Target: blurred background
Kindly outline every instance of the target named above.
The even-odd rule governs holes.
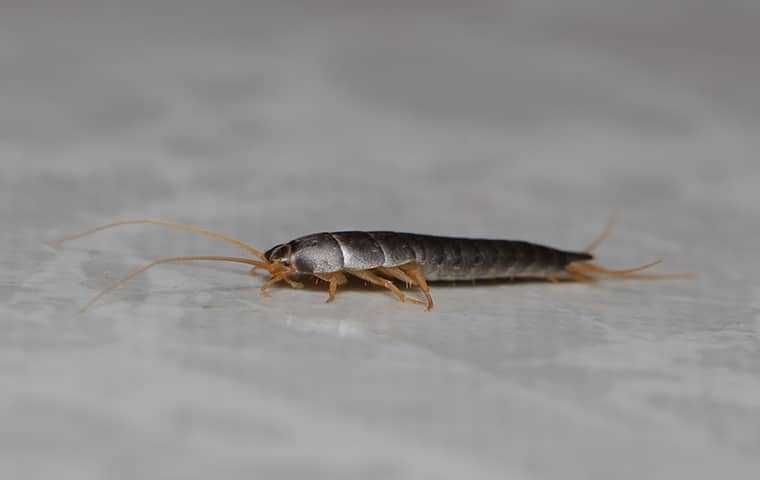
[[[760,4],[753,1],[646,0],[406,1],[0,0],[0,379],[0,475],[4,478],[328,478],[427,479],[748,478],[760,470],[760,256],[756,245],[760,232]],[[198,224],[239,237],[263,249],[309,232],[345,229],[386,229],[448,235],[518,238],[570,249],[582,247],[598,234],[614,211],[621,223],[598,253],[604,265],[622,267],[664,257],[663,271],[696,271],[696,281],[610,282],[595,286],[535,284],[435,287],[436,309],[430,314],[373,289],[349,288],[327,306],[323,289],[278,289],[266,300],[257,293],[262,280],[233,265],[171,265],[149,272],[83,315],[78,310],[95,292],[152,258],[166,255],[232,253],[230,247],[182,233],[132,225],[53,250],[42,242],[117,218],[162,218]]]

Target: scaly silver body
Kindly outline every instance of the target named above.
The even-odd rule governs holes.
[[[445,281],[532,277],[563,276],[570,262],[591,260],[593,255],[583,252],[570,252],[522,241],[459,238],[381,231],[347,231],[311,234],[274,247],[264,254],[269,262],[275,260],[291,265],[299,273],[312,274],[331,273],[346,270],[369,270],[382,267],[391,268],[415,262],[422,267],[425,277],[430,281]]]

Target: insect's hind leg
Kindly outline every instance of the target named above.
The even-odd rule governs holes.
[[[390,268],[382,267],[375,270],[384,276],[397,279],[404,282],[407,287],[415,286],[419,287],[420,283],[413,278],[399,267]],[[425,302],[428,311],[432,307],[432,299]],[[427,294],[425,299],[427,300]],[[426,288],[428,286],[425,284]],[[424,276],[423,279],[424,282]]]
[[[424,295],[426,299],[426,310],[430,311],[434,305],[430,289],[421,267],[415,262],[414,262],[400,266],[399,268],[410,277],[415,285],[417,285]]]
[[[411,297],[407,297],[391,280],[385,279],[370,271],[366,270],[346,270],[346,273],[357,277],[361,279],[381,287],[383,287],[389,290],[397,296],[400,302],[404,303],[408,299],[413,302],[423,304],[421,300]]]

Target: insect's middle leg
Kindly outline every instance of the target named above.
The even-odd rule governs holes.
[[[344,285],[347,281],[347,279],[343,273],[339,272],[333,272],[335,273],[319,274],[314,274],[316,277],[329,283],[329,295],[326,303],[332,302],[336,296],[338,286]]]
[[[407,298],[414,303],[425,303],[415,298],[406,296],[391,280],[385,279],[370,271],[366,270],[348,270],[345,272],[371,283],[386,288],[395,294],[401,303],[405,302]]]
[[[395,278],[405,283],[407,287],[411,286],[416,285],[415,281],[408,275],[404,271],[397,267],[391,268],[381,267],[376,270],[377,272],[389,277]]]

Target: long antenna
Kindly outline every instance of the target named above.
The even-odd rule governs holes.
[[[115,290],[150,268],[160,264],[173,262],[196,261],[220,261],[246,264],[254,266],[254,268],[260,268],[269,270],[268,264],[246,258],[219,256],[183,256],[179,257],[167,257],[158,259],[129,273],[126,277],[109,287],[101,291],[80,309],[83,313],[94,303],[105,295]]]
[[[256,248],[251,245],[231,237],[196,226],[160,220],[144,219],[136,219],[130,220],[119,221],[99,226],[80,233],[66,236],[59,240],[48,242],[49,245],[57,248],[65,242],[81,238],[95,233],[104,230],[118,226],[134,224],[147,224],[158,225],[174,229],[192,232],[229,243],[238,247],[247,253],[251,254],[265,261],[264,252]]]

